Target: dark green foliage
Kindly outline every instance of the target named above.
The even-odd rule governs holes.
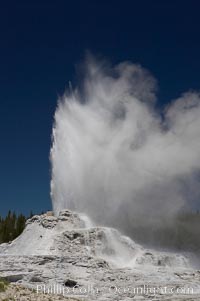
[[[11,241],[21,234],[25,227],[26,218],[25,216],[21,214],[17,216],[14,212],[9,211],[6,217],[4,218],[0,217],[0,243],[8,242]]]
[[[26,220],[33,217],[33,213],[31,210],[28,217],[22,214],[16,215],[16,213],[9,210],[7,215],[4,218],[0,216],[0,244],[2,243],[9,242],[13,240],[20,235],[23,231],[25,227]]]
[[[0,277],[0,293],[6,291],[6,289],[9,284],[9,282],[5,279]]]

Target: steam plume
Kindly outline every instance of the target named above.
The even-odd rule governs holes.
[[[74,209],[86,213],[99,223],[116,224],[123,228],[126,222],[142,217],[141,223],[150,224],[167,220],[185,207],[195,207],[200,194],[200,187],[198,181],[200,165],[200,93],[192,92],[186,93],[166,107],[161,115],[155,108],[156,98],[156,80],[144,69],[129,62],[125,62],[113,67],[109,66],[103,62],[99,62],[90,57],[86,62],[84,68],[85,75],[81,85],[72,91],[66,92],[59,101],[55,116],[55,122],[53,130],[53,143],[51,151],[52,172],[51,191],[54,212],[57,212],[64,208]],[[127,218],[124,223],[123,218]]]

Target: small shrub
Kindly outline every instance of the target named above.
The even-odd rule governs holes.
[[[9,283],[6,279],[2,278],[0,278],[0,292],[5,292],[7,288],[7,287],[9,284]]]
[[[1,281],[0,284],[0,292],[4,292],[5,291],[5,287],[3,283]]]

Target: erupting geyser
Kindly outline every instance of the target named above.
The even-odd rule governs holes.
[[[23,233],[12,242],[0,244],[0,264],[1,276],[29,287],[52,285],[70,287],[69,283],[76,284],[77,289],[90,286],[98,288],[98,293],[74,294],[74,290],[65,296],[89,298],[89,300],[137,300],[137,295],[133,289],[149,286],[156,289],[153,293],[140,292],[142,299],[186,300],[189,288],[189,294],[196,294],[198,299],[200,288],[200,274],[193,269],[198,267],[199,235],[198,230],[192,241],[190,237],[196,225],[192,220],[192,232],[188,232],[184,223],[181,229],[187,235],[178,237],[176,246],[180,250],[180,242],[183,237],[189,247],[194,246],[193,255],[165,250],[159,250],[155,247],[166,247],[166,242],[173,241],[173,232],[178,232],[173,226],[176,222],[175,215],[181,208],[194,206],[200,195],[199,175],[200,161],[200,96],[196,93],[187,93],[173,103],[160,114],[155,108],[155,81],[150,74],[139,66],[127,62],[110,69],[102,63],[96,62],[90,58],[86,63],[84,80],[81,87],[67,93],[60,100],[55,115],[55,122],[53,130],[53,143],[51,151],[52,169],[51,191],[55,216],[51,212],[34,216],[27,221]],[[121,233],[115,226],[127,233]],[[172,232],[167,232],[170,224]],[[166,289],[164,293],[160,291],[162,287]],[[120,289],[117,293],[112,287]],[[133,236],[133,241],[126,235]],[[158,237],[151,237],[156,233]],[[174,223],[171,222],[174,215]]]
[[[84,67],[85,75],[80,86],[73,90],[65,93],[63,97],[59,100],[55,115],[55,121],[53,129],[53,143],[51,151],[52,174],[51,189],[53,208],[56,213],[65,208],[83,212],[92,217],[97,223],[114,225],[118,224],[123,228],[125,216],[127,223],[136,217],[144,224],[158,223],[171,217],[183,208],[195,206],[200,194],[200,186],[198,182],[200,165],[200,93],[192,92],[186,93],[166,107],[161,113],[155,108],[156,98],[156,81],[149,73],[138,65],[127,62],[111,67],[104,62],[99,62],[90,57],[86,62]]]

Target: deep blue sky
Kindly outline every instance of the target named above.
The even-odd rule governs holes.
[[[125,60],[129,60],[139,63],[150,70],[159,81],[159,100],[161,105],[175,98],[188,89],[200,89],[200,1],[196,0],[181,1],[173,0],[92,0],[68,1],[20,0],[18,1],[1,1],[0,8],[0,106],[1,110],[0,127],[1,142],[0,155],[0,213],[4,214],[10,208],[19,212],[27,213],[32,209],[35,213],[51,208],[49,193],[50,169],[49,154],[53,116],[57,101],[57,95],[62,93],[69,80],[75,81],[74,66],[81,61],[86,50],[106,57],[115,63]]]

